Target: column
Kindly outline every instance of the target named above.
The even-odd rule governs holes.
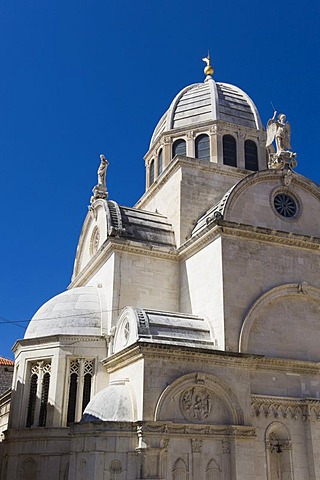
[[[188,157],[195,158],[195,146],[194,137],[194,133],[193,131],[189,131],[187,134],[186,149],[186,154]]]
[[[165,136],[163,140],[164,140],[164,143],[162,147],[163,149],[163,170],[165,169],[167,165],[171,162],[172,158],[172,141],[171,137],[167,136]]]
[[[222,441],[222,464],[223,476],[223,480],[231,480],[231,445],[229,441]]]
[[[203,478],[202,474],[201,465],[201,456],[202,444],[202,440],[197,439],[193,439],[191,440],[192,452],[192,476],[193,480]]]
[[[220,138],[220,144],[221,142],[221,137],[218,132],[218,127],[215,123],[210,129],[210,136],[209,134],[210,142],[210,162],[215,163],[221,163],[223,162],[219,162],[219,144],[218,146],[219,140],[219,136]],[[221,154],[220,158],[222,158]]]
[[[244,132],[240,132],[238,133],[237,150],[237,166],[240,168],[245,169],[245,151],[244,146],[245,138],[245,134]]]

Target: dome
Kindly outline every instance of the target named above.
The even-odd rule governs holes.
[[[112,384],[95,395],[85,408],[82,420],[86,422],[95,421],[124,421],[129,422],[134,420],[133,413],[132,403],[129,391],[124,381],[119,381]]]
[[[64,292],[54,297],[44,304],[36,313],[31,320],[24,336],[25,339],[49,336],[52,335],[101,335],[101,302],[99,296],[98,288],[86,286],[72,289]]]
[[[249,96],[238,87],[225,83],[215,82],[212,77],[208,76],[204,82],[191,85],[186,87],[178,93],[172,102],[169,108],[159,121],[155,129],[151,139],[150,148],[162,133],[176,129],[191,128],[205,122],[219,120],[245,127],[261,130],[263,129],[259,114],[255,105]]]

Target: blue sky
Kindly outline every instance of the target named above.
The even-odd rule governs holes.
[[[257,105],[264,125],[272,114],[271,101],[277,110],[285,112],[292,127],[292,145],[298,156],[298,171],[320,184],[319,164],[320,138],[318,131],[320,102],[319,73],[320,46],[319,41],[320,5],[318,1],[265,2],[247,1],[135,0],[69,0],[43,1],[1,0],[0,5],[0,103],[0,155],[1,161],[0,190],[2,210],[0,304],[0,355],[12,358],[11,346],[17,338],[22,338],[28,321],[43,302],[66,288],[70,280],[78,238],[96,176],[100,153],[104,153],[110,163],[108,174],[109,198],[131,207],[144,191],[144,157],[156,123],[178,91],[185,86],[204,79],[202,58],[210,48],[216,80],[235,84],[248,93]]]

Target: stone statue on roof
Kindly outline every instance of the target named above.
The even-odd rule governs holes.
[[[268,150],[269,158],[268,167],[274,169],[278,169],[286,167],[290,169],[296,168],[297,163],[296,158],[296,153],[292,152],[292,148],[290,143],[291,131],[290,123],[286,121],[286,115],[281,112],[276,120],[277,113],[275,110],[273,117],[268,121],[267,128],[267,137],[266,146]],[[276,152],[272,144],[275,139]]]
[[[98,176],[98,185],[101,186],[105,186],[106,188],[106,175],[108,164],[109,164],[107,160],[103,154],[101,154],[100,157],[100,165],[97,172]]]
[[[98,184],[93,188],[92,193],[93,191],[93,196],[91,197],[90,201],[91,205],[95,200],[100,199],[106,199],[108,198],[108,194],[106,184],[106,180],[107,168],[109,164],[109,163],[103,154],[101,154],[100,157],[100,164],[97,172],[98,180]]]

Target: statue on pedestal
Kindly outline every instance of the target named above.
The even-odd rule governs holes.
[[[108,198],[108,194],[106,184],[106,178],[107,168],[109,164],[109,163],[103,154],[101,154],[100,157],[100,164],[97,172],[98,178],[98,184],[93,188],[92,193],[93,191],[93,196],[91,197],[90,202],[91,203],[98,199],[106,199]]]
[[[271,169],[281,169],[286,168],[291,170],[297,166],[296,156],[297,154],[291,151],[292,149],[290,142],[291,130],[290,123],[286,121],[286,115],[282,113],[278,115],[278,118],[276,119],[277,112],[275,110],[273,117],[268,121],[267,128],[267,137],[266,146],[268,150],[269,158],[268,167]],[[276,152],[272,144],[275,139]]]

